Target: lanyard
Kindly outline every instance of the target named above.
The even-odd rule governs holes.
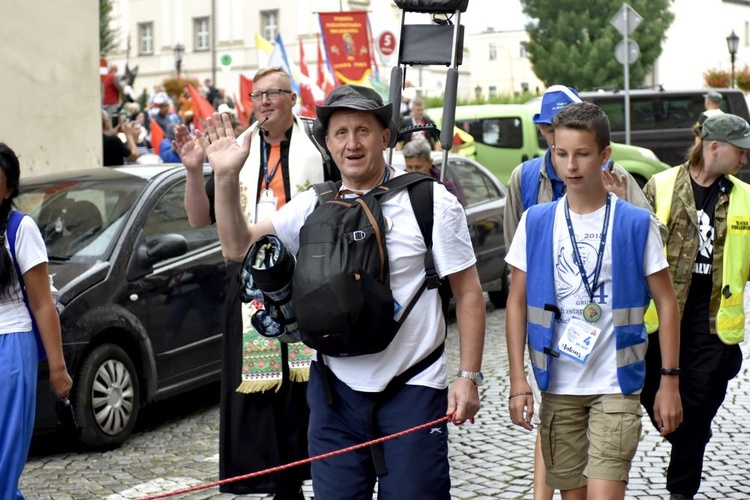
[[[389,180],[390,176],[390,169],[388,165],[386,165],[384,177],[382,182],[381,183],[381,184],[385,184]]]
[[[577,245],[570,215],[568,199],[565,199],[565,216],[569,233],[573,248],[574,259],[578,267],[584,285],[592,303],[595,291],[598,287],[598,281],[603,259],[604,250],[607,236],[611,202],[611,197],[608,192],[607,197],[604,220],[593,279],[593,287],[588,281],[585,268]]]
[[[269,152],[271,145],[264,140],[262,145],[263,161],[263,171],[265,182],[265,190],[268,190],[270,183],[274,176],[281,162],[281,154],[279,155],[279,159],[269,174],[268,169],[268,160]]]

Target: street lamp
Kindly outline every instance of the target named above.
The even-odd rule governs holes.
[[[728,49],[731,57],[731,88],[734,88],[735,84],[735,64],[736,56],[738,49],[739,42],[739,38],[733,30],[730,35],[726,38],[727,44]]]
[[[173,48],[173,53],[175,62],[175,66],[178,80],[179,80],[180,76],[182,61],[183,61],[184,47],[182,44],[178,43]]]
[[[482,87],[479,85],[477,85],[474,90],[475,91],[476,99],[477,101],[481,100],[482,92]]]

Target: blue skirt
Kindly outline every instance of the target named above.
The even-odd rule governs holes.
[[[34,335],[31,331],[22,333],[0,334],[0,500],[16,500],[25,498],[18,489],[18,485],[27,457],[34,426],[38,362],[38,354]]]

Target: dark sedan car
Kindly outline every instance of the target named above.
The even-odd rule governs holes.
[[[503,219],[507,192],[502,183],[487,169],[477,162],[461,155],[449,154],[445,182],[455,185],[466,213],[469,231],[477,261],[477,268],[483,288],[487,292],[491,302],[497,307],[505,307],[509,286],[507,266],[505,262],[506,248],[503,233]],[[391,164],[395,167],[404,169],[406,165],[402,153],[393,153]],[[442,163],[443,153],[434,152],[432,156],[433,162],[439,167]]]
[[[55,285],[59,290],[59,305],[65,358],[74,382],[71,398],[81,427],[83,443],[93,447],[113,447],[125,441],[132,431],[141,406],[219,379],[220,370],[222,325],[229,276],[222,257],[215,227],[191,229],[184,208],[185,174],[184,167],[140,167],[102,168],[23,178],[17,207],[35,218],[45,241]],[[48,431],[55,427],[54,397],[49,389],[47,364],[40,362],[36,432]]]

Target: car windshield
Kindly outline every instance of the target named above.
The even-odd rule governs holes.
[[[132,179],[92,180],[63,180],[55,182],[32,184],[24,184],[16,201],[16,207],[29,215],[36,221],[45,243],[50,261],[96,262],[106,260],[109,256],[119,233],[129,212],[133,207],[146,181],[134,176]]]

